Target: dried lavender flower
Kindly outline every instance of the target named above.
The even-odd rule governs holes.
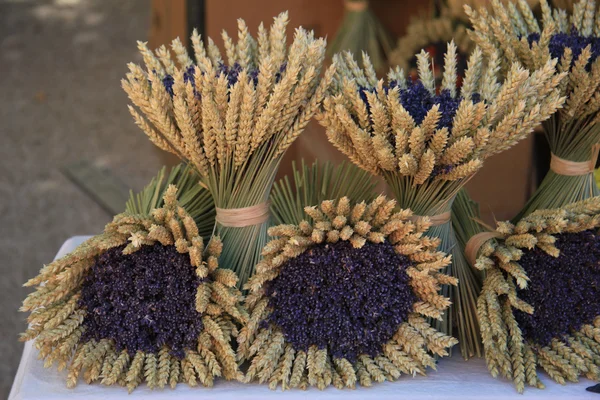
[[[139,351],[156,354],[165,344],[173,356],[183,360],[186,350],[194,350],[197,346],[197,339],[203,327],[200,313],[196,311],[195,302],[197,288],[205,280],[197,276],[188,255],[177,252],[174,246],[164,246],[157,244],[150,246],[143,246],[136,252],[129,254],[123,254],[124,245],[109,249],[98,257],[89,270],[82,284],[79,306],[87,311],[83,321],[84,332],[81,341],[112,339],[117,353],[126,350],[132,358]]]
[[[574,331],[579,331],[584,324],[593,324],[595,318],[600,315],[600,301],[593,300],[600,298],[600,238],[594,230],[564,233],[553,235],[556,239],[554,245],[560,252],[559,257],[554,257],[536,247],[530,251],[525,251],[519,262],[530,280],[526,289],[517,289],[517,296],[534,307],[534,314],[529,314],[516,310],[515,317],[526,339],[543,346],[549,346],[553,338],[566,338]]]
[[[222,245],[218,237],[213,237],[205,247],[194,219],[177,201],[177,187],[170,185],[164,192],[164,206],[152,210],[151,215],[125,212],[116,216],[105,228],[103,233],[88,240],[64,257],[42,268],[39,275],[27,282],[25,286],[35,286],[37,290],[24,300],[22,311],[30,311],[29,328],[22,336],[22,340],[36,339],[34,343],[47,367],[58,361],[59,369],[68,368],[67,387],[74,387],[82,373],[87,383],[99,381],[107,386],[123,381],[131,393],[144,379],[150,388],[163,387],[169,382],[172,388],[181,380],[194,387],[198,382],[205,386],[212,386],[215,375],[239,380],[240,374],[230,342],[237,333],[236,323],[247,322],[247,313],[241,305],[242,295],[235,287],[237,278],[233,272],[217,269]]]
[[[238,359],[250,361],[245,381],[268,382],[272,390],[281,385],[283,390],[310,385],[323,389],[332,384],[339,388],[397,379],[402,374],[424,374],[427,367],[435,368],[435,361],[429,352],[442,356],[458,341],[431,328],[425,317],[440,318],[450,301],[437,293],[441,285],[456,285],[456,280],[440,272],[451,259],[435,249],[440,241],[422,235],[431,226],[427,219],[412,222],[412,212],[406,209],[394,212],[395,202],[380,196],[371,203],[351,203],[348,198],[324,201],[318,206],[304,209],[313,222],[303,221],[298,225],[281,225],[270,228],[269,234],[275,238],[263,248],[264,259],[257,266],[257,273],[248,283],[247,305],[252,310],[248,323],[240,332],[238,339]]]
[[[548,59],[542,72],[532,73],[517,63],[513,63],[504,80],[500,78],[500,55],[496,53],[485,56],[479,48],[475,48],[468,60],[461,87],[458,78],[456,45],[451,42],[445,55],[442,86],[437,88],[430,55],[424,51],[417,55],[418,79],[414,82],[398,69],[391,69],[386,80],[377,80],[373,67],[363,60],[362,69],[350,52],[336,56],[337,71],[333,86],[317,118],[326,129],[328,139],[355,164],[372,174],[382,176],[389,185],[400,207],[412,210],[420,216],[443,216],[450,212],[455,195],[482,166],[486,158],[509,148],[527,136],[540,123],[561,107],[565,99],[559,95],[559,82],[554,73],[555,62]],[[436,322],[436,328],[449,335],[457,324],[463,358],[481,355],[479,328],[472,317],[476,309],[476,294],[480,289],[479,283],[458,247],[449,218],[445,218],[427,234],[441,239],[440,250],[452,254],[452,266],[446,271],[460,280],[464,287],[442,289],[444,295],[452,299],[453,305],[441,323]]]
[[[518,391],[522,392],[526,385],[543,387],[535,369],[539,364],[556,382],[575,381],[582,375],[594,380],[600,379],[600,304],[597,300],[600,295],[600,238],[597,233],[600,222],[600,197],[594,197],[559,209],[535,211],[514,225],[509,222],[498,223],[495,239],[489,240],[481,246],[475,266],[487,272],[481,294],[478,300],[478,313],[488,367],[493,376],[502,375],[513,381]]]
[[[287,342],[297,351],[307,351],[312,344],[321,349],[326,349],[336,358],[344,358],[355,363],[359,355],[365,354],[375,358],[381,351],[382,346],[392,338],[401,323],[406,322],[414,304],[417,300],[411,289],[406,269],[413,265],[408,258],[395,252],[394,248],[389,242],[379,243],[366,243],[360,248],[354,248],[350,242],[340,241],[336,243],[317,244],[283,265],[278,276],[267,284],[265,292],[272,312],[263,322],[262,327],[268,327],[270,323],[281,329]]]

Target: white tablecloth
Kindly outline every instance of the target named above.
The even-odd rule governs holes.
[[[66,388],[66,371],[60,373],[54,368],[44,370],[42,361],[37,359],[37,352],[32,346],[32,342],[27,342],[9,398],[11,400],[84,398],[89,399],[122,399],[141,398],[164,399],[196,399],[200,398],[241,400],[275,398],[290,399],[342,399],[346,400],[371,398],[376,399],[465,399],[583,399],[600,400],[600,395],[585,391],[585,388],[595,383],[583,378],[579,383],[560,386],[543,374],[541,378],[547,389],[527,388],[523,396],[517,393],[512,383],[502,379],[493,379],[488,372],[483,359],[473,359],[465,363],[458,353],[454,357],[442,359],[439,363],[437,371],[428,370],[428,376],[402,376],[399,381],[376,384],[370,388],[359,387],[355,390],[339,390],[332,388],[322,391],[312,388],[306,391],[296,390],[282,392],[281,390],[271,391],[266,386],[257,384],[245,385],[235,382],[229,382],[217,379],[213,388],[191,388],[183,384],[178,385],[175,390],[168,389],[151,391],[145,386],[140,386],[130,396],[122,386],[108,387],[97,384],[88,385],[81,381],[76,388],[70,390]],[[77,236],[66,241],[55,257],[59,257],[71,251],[87,237]]]

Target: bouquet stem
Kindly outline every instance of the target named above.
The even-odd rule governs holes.
[[[223,251],[220,258],[220,265],[224,268],[233,270],[239,278],[238,287],[243,288],[248,279],[253,275],[255,266],[260,261],[262,249],[268,240],[267,231],[271,224],[268,202],[281,157],[273,157],[273,149],[268,146],[262,146],[242,166],[235,168],[230,166],[231,160],[223,165],[223,173],[218,177],[214,174],[207,185],[214,197],[217,212],[215,228],[215,234],[219,236],[223,243]]]
[[[254,267],[260,260],[262,249],[268,241],[267,231],[270,225],[270,220],[259,224],[243,227],[228,227],[217,223],[216,228],[217,235],[221,238],[224,244],[224,250],[220,259],[220,263],[224,267],[232,270],[239,276],[240,288],[252,275],[254,271]]]

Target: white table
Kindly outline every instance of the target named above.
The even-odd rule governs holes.
[[[213,388],[191,388],[183,384],[178,385],[175,390],[168,389],[151,391],[145,386],[140,386],[130,396],[122,386],[108,387],[97,384],[88,385],[81,381],[76,388],[70,390],[66,388],[66,371],[59,373],[55,368],[44,369],[31,342],[27,342],[9,398],[10,400],[53,399],[83,398],[88,399],[124,399],[141,398],[164,399],[196,399],[200,398],[241,400],[274,398],[289,399],[342,399],[346,400],[371,398],[376,399],[465,399],[583,399],[600,400],[600,395],[585,391],[585,388],[595,383],[583,378],[579,383],[562,386],[549,379],[544,373],[540,375],[547,389],[526,388],[524,395],[519,395],[510,381],[499,379],[493,379],[488,372],[483,359],[475,359],[465,362],[458,354],[451,358],[442,359],[438,365],[438,371],[429,370],[427,377],[402,376],[399,381],[376,384],[370,388],[359,387],[355,390],[338,390],[332,387],[322,392],[312,387],[308,391],[295,390],[283,392],[281,390],[271,391],[266,386],[255,384],[245,385],[235,382],[228,382],[218,379]],[[77,236],[66,241],[59,251],[56,257],[60,257],[71,251],[87,237]]]

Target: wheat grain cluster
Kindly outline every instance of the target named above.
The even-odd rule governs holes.
[[[596,89],[600,83],[600,63],[596,62],[600,51],[600,14],[594,0],[581,0],[575,3],[572,14],[568,15],[565,10],[551,8],[546,0],[540,2],[542,10],[542,24],[540,25],[525,1],[510,2],[505,6],[497,0],[493,0],[492,14],[483,8],[478,10],[465,7],[473,25],[470,36],[486,54],[501,53],[504,69],[509,68],[511,63],[517,62],[532,71],[540,69],[551,59],[557,59],[557,74],[566,72],[567,76],[558,86],[562,95],[568,98],[564,108],[559,111],[562,124],[592,117],[588,123],[594,124],[598,122],[598,110],[600,110],[600,97]]]
[[[462,87],[457,88],[456,57],[456,46],[450,42],[446,55],[441,90],[437,93],[429,55],[424,50],[417,56],[419,79],[415,82],[408,81],[401,69],[390,70],[387,83],[377,79],[368,57],[364,57],[362,70],[349,52],[336,57],[337,71],[331,94],[324,100],[323,111],[316,116],[326,128],[329,140],[355,163],[376,175],[396,174],[411,178],[414,184],[422,184],[429,180],[459,180],[469,177],[481,167],[484,159],[509,148],[529,134],[539,123],[552,115],[564,102],[558,87],[564,74],[555,74],[555,61],[548,60],[541,69],[531,72],[516,63],[512,65],[505,79],[499,79],[500,57],[497,52],[486,58],[477,47],[469,58]]]
[[[196,31],[191,38],[194,61],[177,38],[172,42],[171,49],[175,55],[173,60],[168,49],[162,45],[154,54],[140,41],[139,48],[144,58],[145,68],[131,63],[123,86],[135,108],[129,108],[136,122],[156,145],[191,162],[206,180],[226,168],[236,169],[247,167],[253,155],[266,147],[270,153],[259,155],[267,162],[280,156],[301,132],[315,112],[331,80],[334,70],[330,67],[324,79],[319,79],[325,52],[325,40],[314,38],[313,33],[300,28],[296,30],[293,42],[288,48],[286,41],[287,12],[276,17],[270,31],[260,24],[257,39],[251,36],[244,21],[238,19],[238,39],[237,43],[224,31],[225,60],[211,37],[205,47]]]

